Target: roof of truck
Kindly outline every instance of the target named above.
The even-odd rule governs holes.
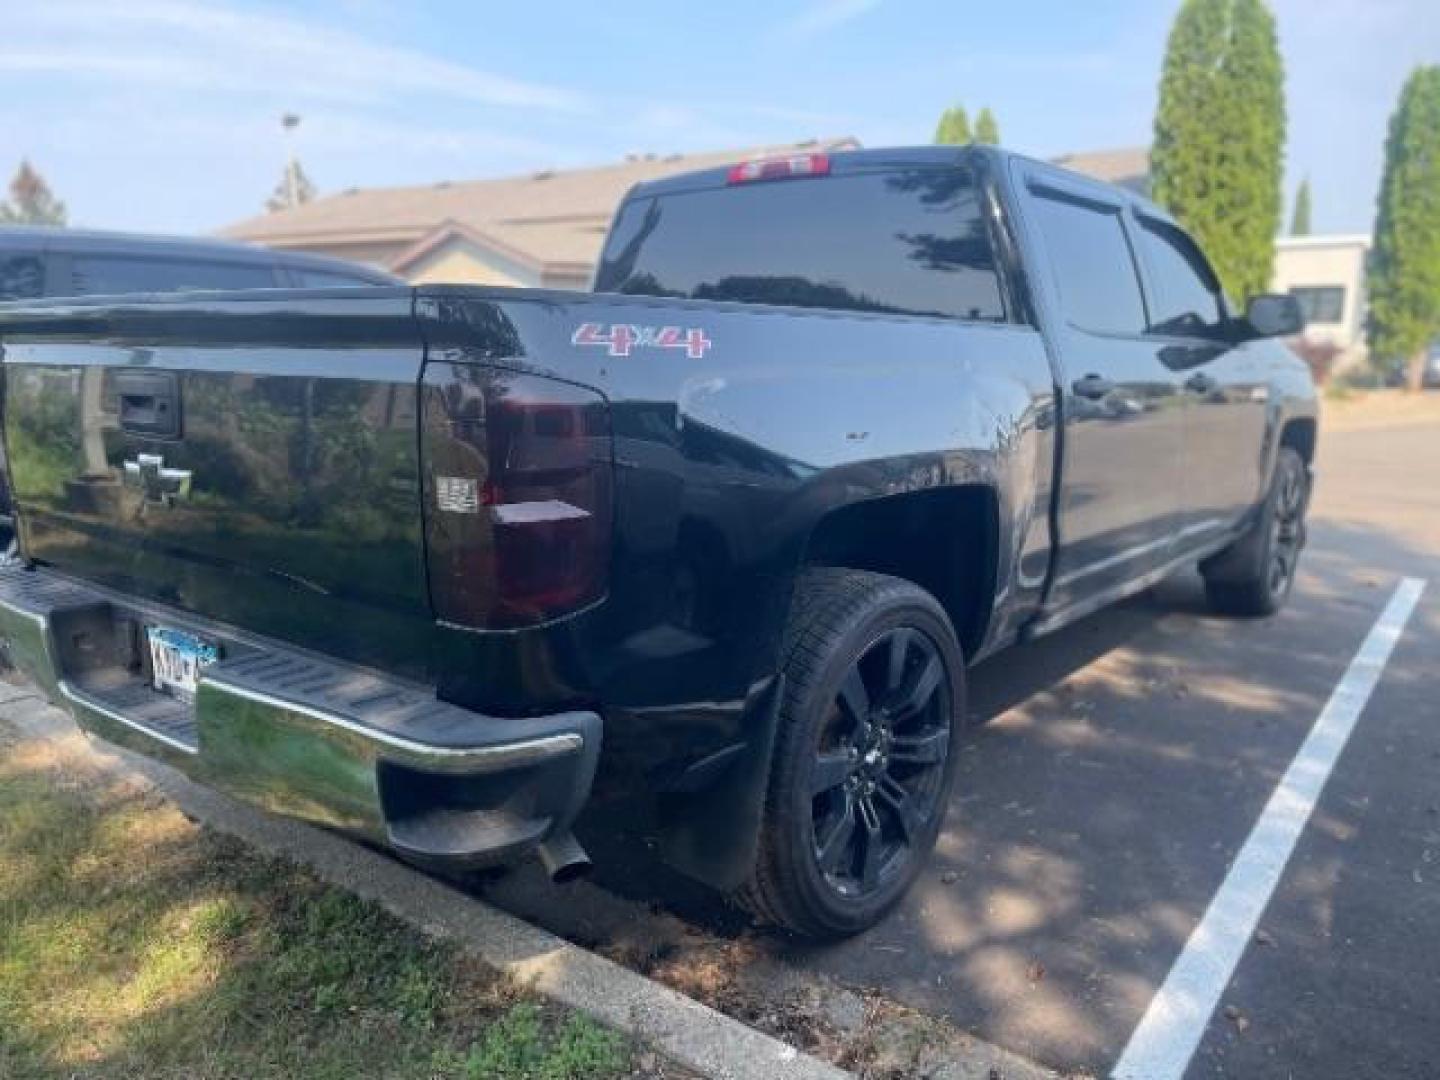
[[[1015,160],[1056,177],[1063,177],[1068,185],[1108,192],[1110,197],[1144,209],[1148,214],[1170,221],[1170,215],[1132,187],[1107,181],[1091,174],[1068,168],[1056,161],[1045,161],[996,146],[971,143],[963,145],[934,145],[830,151],[826,155],[831,173],[838,174],[874,169],[917,167],[943,167],[983,157],[1000,166],[1005,162]],[[627,198],[637,195],[661,195],[703,188],[724,186],[727,182],[731,165],[676,174],[635,184]]]

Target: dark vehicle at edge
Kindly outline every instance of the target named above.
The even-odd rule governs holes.
[[[216,239],[161,236],[80,229],[27,226],[0,226],[0,301],[111,294],[273,288],[327,288],[401,284],[400,278],[375,268],[340,259]]]
[[[1302,546],[1316,431],[1315,393],[1304,365],[1274,338],[1300,329],[1292,298],[1261,296],[1237,314],[1198,248],[1164,212],[1133,194],[992,148],[936,148],[801,155],[640,184],[618,209],[591,294],[471,287],[270,292],[56,301],[0,307],[5,441],[21,559],[0,572],[0,627],[13,660],[90,729],[264,806],[377,839],[422,865],[477,867],[536,851],[558,878],[587,864],[571,830],[597,789],[644,792],[657,809],[664,857],[773,923],[822,937],[869,926],[901,897],[934,845],[952,788],[969,662],[1072,621],[1198,561],[1218,610],[1264,616],[1285,602]]]

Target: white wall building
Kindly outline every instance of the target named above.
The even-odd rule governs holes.
[[[1277,239],[1272,288],[1277,292],[1287,292],[1296,296],[1307,319],[1305,338],[1311,342],[1331,344],[1339,349],[1333,370],[1338,372],[1362,365],[1369,359],[1364,330],[1366,311],[1366,263],[1370,246],[1369,235],[1347,235],[1285,236]]]

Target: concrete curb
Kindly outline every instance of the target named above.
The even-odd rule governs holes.
[[[0,700],[5,717],[23,736],[65,743],[100,775],[132,781],[140,777],[192,816],[218,830],[311,867],[324,880],[375,901],[396,916],[458,946],[541,993],[645,1041],[681,1065],[718,1080],[840,1080],[851,1075],[646,978],[344,838],[293,821],[271,817],[192,782],[168,766],[85,738],[68,715],[17,687],[13,695]]]

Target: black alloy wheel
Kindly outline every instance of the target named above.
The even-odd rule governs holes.
[[[939,801],[949,748],[951,707],[944,666],[936,646],[923,631],[900,626],[881,635],[849,666],[820,731],[811,770],[813,853],[824,879],[840,894],[852,897],[872,896],[889,879],[904,870],[941,809]]]
[[[1275,598],[1277,607],[1287,596],[1292,586],[1305,539],[1305,514],[1308,492],[1307,478],[1303,469],[1286,467],[1277,475],[1274,509],[1271,525],[1272,534],[1270,548],[1271,561],[1267,583],[1270,594]]]
[[[925,863],[938,835],[954,782],[956,740],[964,715],[964,661],[950,619],[936,598],[911,581],[876,573],[838,568],[814,568],[803,572],[797,585],[782,652],[783,688],[755,868],[736,898],[763,921],[814,938],[830,938],[856,933],[874,924],[900,900]]]
[[[1311,485],[1310,471],[1294,447],[1285,444],[1279,449],[1269,489],[1253,527],[1226,550],[1200,564],[1211,606],[1222,613],[1245,616],[1266,616],[1276,613],[1284,604],[1293,588],[1300,558],[1307,539],[1306,521]]]

